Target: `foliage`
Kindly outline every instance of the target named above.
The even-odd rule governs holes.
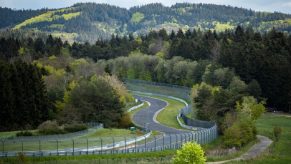
[[[248,118],[251,118],[253,120],[257,120],[265,111],[265,109],[264,102],[262,102],[258,103],[256,99],[253,97],[243,97],[243,98],[241,103],[237,102],[236,107],[237,111],[241,113],[246,114]]]
[[[129,103],[134,101],[134,99],[132,95],[127,91],[127,89],[122,82],[120,82],[116,76],[109,76],[107,75],[103,77],[106,82],[116,91],[119,96],[119,101],[124,104]]]
[[[33,136],[33,133],[29,131],[21,131],[17,133],[16,134],[17,137],[22,136]]]
[[[231,127],[225,130],[223,138],[224,145],[227,147],[237,147],[239,148],[245,145],[256,138],[256,131],[254,123],[250,120],[246,119],[240,119],[240,120],[235,122]]]
[[[9,27],[13,26],[17,29],[38,29],[45,32],[72,33],[79,34],[75,39],[82,42],[88,41],[92,43],[101,39],[109,39],[112,33],[119,35],[127,35],[131,33],[145,34],[151,29],[159,30],[164,27],[168,32],[180,28],[184,30],[199,28],[204,31],[211,30],[215,30],[222,32],[228,29],[232,29],[239,24],[246,26],[253,25],[256,30],[263,32],[269,31],[274,27],[277,29],[290,32],[290,20],[291,16],[289,14],[256,12],[251,10],[222,5],[204,4],[179,3],[169,7],[156,3],[133,7],[129,9],[122,8],[105,4],[87,3],[79,3],[69,7],[61,9],[42,10],[38,11],[30,10],[12,10],[3,8],[0,13],[4,13],[1,21],[5,22],[1,27]],[[191,47],[191,44],[182,44],[178,46]],[[62,28],[55,28],[54,24],[62,25]],[[194,49],[202,45],[194,44]],[[12,15],[13,18],[6,19]]]
[[[0,7],[0,11],[1,15],[0,16],[0,28],[10,27],[22,22],[23,21],[30,18],[41,14],[47,12],[47,9],[35,10],[17,10],[6,8]]]
[[[56,134],[60,134],[64,133],[64,131],[62,127],[60,127],[56,121],[51,121],[49,120],[44,122],[38,126],[38,131],[40,134],[47,135]]]
[[[236,110],[235,115],[236,115],[235,119],[230,117],[235,117],[229,113],[228,118],[225,118],[225,123],[226,125],[224,133],[223,141],[225,146],[228,147],[233,147],[231,146],[240,147],[250,142],[256,138],[256,133],[257,133],[254,120],[255,121],[256,120],[264,113],[265,109],[264,102],[262,102],[258,103],[256,99],[254,97],[246,96],[248,97],[243,97],[241,102],[237,102],[236,105]],[[232,123],[228,120],[233,120],[233,123]]]
[[[20,152],[17,154],[17,160],[19,163],[23,163],[24,164],[28,163],[28,160],[24,153]]]
[[[132,122],[131,117],[129,113],[124,113],[126,114],[123,114],[118,124],[119,127],[122,128],[128,128],[134,125]]]
[[[51,104],[47,96],[46,88],[44,82],[42,78],[43,70],[32,64],[28,64],[21,62],[8,63],[6,62],[0,61],[0,88],[1,92],[0,97],[0,104],[1,108],[0,112],[1,120],[0,130],[11,130],[24,129],[28,127],[34,128],[42,122],[50,118],[52,112]]]
[[[134,12],[136,13],[133,13],[131,20],[131,22],[136,23],[138,23],[143,20],[141,19],[144,19],[144,14],[139,12]]]
[[[74,43],[70,45],[57,38],[47,37],[34,39],[30,38],[21,40],[12,38],[4,38],[0,39],[0,55],[2,59],[7,60],[18,58],[27,61],[53,55],[58,56],[64,53],[68,54],[71,53],[73,57],[79,58],[88,57],[98,61],[105,68],[107,73],[114,74],[118,77],[136,78],[154,81],[171,83],[189,86],[202,81],[215,86],[221,86],[225,89],[232,83],[229,91],[241,94],[247,92],[251,95],[260,100],[265,96],[267,106],[281,110],[288,111],[289,107],[290,91],[291,87],[289,82],[291,78],[290,66],[291,36],[284,33],[272,30],[264,34],[256,32],[251,28],[243,28],[239,26],[233,31],[226,31],[219,34],[214,31],[209,31],[203,32],[198,29],[183,31],[182,29],[177,32],[173,32],[169,34],[163,29],[159,31],[152,31],[147,35],[135,38],[131,35],[122,37],[117,35],[112,35],[110,40],[99,40],[94,44],[82,43]],[[76,68],[83,76],[87,76],[87,72],[91,72],[90,65],[84,63]],[[106,64],[99,59],[110,59],[119,57],[119,58]],[[153,55],[150,57],[140,57],[130,54],[148,54]],[[21,31],[17,34],[13,33],[13,36],[24,35]],[[142,64],[135,66],[127,61]],[[120,57],[128,55],[130,59]],[[121,68],[124,64],[127,67]],[[239,78],[232,77],[237,75]]]
[[[177,150],[177,152],[174,158],[173,157],[173,162],[176,164],[203,164],[206,162],[206,158],[204,154],[204,152],[200,145],[196,143],[186,142],[188,143],[183,144],[181,150]]]
[[[70,132],[75,132],[85,130],[88,128],[85,124],[72,123],[74,124],[70,124],[64,125],[64,130],[67,132],[72,133]]]
[[[65,107],[64,112],[67,110],[75,110],[77,114],[77,120],[70,120],[73,121],[77,121],[81,120],[83,122],[88,122],[92,121],[101,122],[107,127],[117,126],[120,119],[121,119],[123,111],[122,109],[124,105],[122,102],[120,102],[119,96],[114,89],[109,85],[105,79],[101,77],[93,76],[90,81],[84,80],[80,82],[78,86],[71,91],[70,95],[69,106]]]

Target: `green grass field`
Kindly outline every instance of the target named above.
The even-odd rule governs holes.
[[[164,151],[154,152],[140,153],[122,154],[100,155],[92,155],[70,156],[59,156],[43,157],[39,158],[31,157],[24,157],[24,160],[20,161],[20,157],[4,158],[0,158],[0,163],[10,163],[8,164],[15,163],[15,164],[24,163],[54,164],[58,163],[59,164],[66,164],[77,163],[75,164],[84,163],[96,164],[103,163],[113,164],[118,163],[126,163],[130,164],[143,163],[171,163],[171,160],[176,151],[177,150],[166,150]]]
[[[258,134],[260,134],[268,137],[272,139],[274,138],[273,135],[273,128],[274,126],[278,126],[282,128],[282,135],[278,142],[274,142],[266,152],[262,156],[257,159],[248,161],[238,162],[231,162],[233,163],[237,163],[258,164],[287,164],[291,163],[291,117],[282,116],[270,113],[266,113],[257,121],[256,125],[258,130]]]
[[[236,152],[232,154],[224,155],[207,155],[207,161],[211,162],[212,161],[220,161],[232,159],[238,157],[248,151],[257,141],[255,140],[242,147],[241,149]],[[203,148],[206,153],[212,150],[214,150],[222,148],[223,143],[222,137],[220,137],[210,143],[205,145],[202,145]]]
[[[87,138],[88,140],[88,145],[89,147],[96,146],[101,146],[101,139],[102,141],[102,145],[109,144],[113,142],[113,138],[111,137],[114,137],[114,142],[122,141],[125,140],[125,136],[128,139],[132,139],[138,136],[142,135],[142,133],[138,132],[131,132],[130,130],[124,129],[99,129],[99,130],[92,132],[90,132],[86,135],[80,137],[63,140],[50,140],[38,142],[39,141],[28,141],[24,142],[18,141],[19,142],[6,141],[4,144],[4,150],[7,151],[17,151],[21,152],[22,150],[25,151],[38,151],[39,149],[44,150],[55,150],[58,148],[59,150],[67,148],[72,148],[74,143],[74,148],[86,148],[87,146]]]
[[[185,105],[181,102],[173,99],[157,96],[153,96],[151,97],[157,98],[164,101],[168,102],[168,106],[158,114],[157,119],[157,121],[164,125],[178,129],[182,129],[182,128],[178,123],[177,119],[176,118],[181,108],[182,109]]]

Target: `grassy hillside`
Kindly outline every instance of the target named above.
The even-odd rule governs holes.
[[[211,30],[224,31],[228,29],[232,29],[239,24],[246,26],[252,25],[257,30],[264,32],[269,30],[274,27],[280,30],[290,32],[291,30],[291,15],[279,13],[256,12],[254,11],[241,8],[227,6],[207,4],[196,4],[182,3],[167,7],[160,4],[150,4],[143,6],[126,9],[114,6],[104,4],[86,3],[79,3],[67,8],[53,10],[44,12],[30,18],[14,26],[14,29],[37,29],[41,31],[53,33],[65,33],[66,35],[75,34],[79,35],[73,39],[79,41],[88,41],[93,42],[101,38],[105,39],[110,38],[112,34],[117,34],[121,35],[131,33],[146,33],[152,29],[159,29],[164,28],[168,31],[175,30],[181,28],[185,30],[189,29],[198,28],[202,30]]]

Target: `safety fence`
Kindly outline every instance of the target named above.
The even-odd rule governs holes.
[[[1,140],[0,156],[4,157],[15,156],[20,152],[28,156],[48,156],[63,155],[61,156],[72,155],[97,154],[116,154],[131,153],[146,152],[159,151],[171,149],[179,149],[185,142],[194,141],[200,144],[205,144],[210,142],[217,138],[217,128],[216,124],[203,121],[193,120],[186,117],[184,111],[190,111],[189,107],[186,101],[179,99],[185,103],[187,109],[181,109],[181,111],[177,118],[181,117],[186,125],[185,126],[193,127],[191,126],[200,127],[199,129],[179,134],[168,134],[157,136],[150,136],[151,133],[147,133],[141,136],[129,137],[106,137],[90,139],[90,138],[67,139],[59,140],[60,139],[52,140],[40,140],[36,141],[14,140]],[[180,98],[172,97],[178,95],[189,98],[190,89],[185,87],[166,85],[158,83],[154,83],[154,85],[158,86],[175,88],[172,95],[166,97],[178,99]],[[148,91],[144,88],[138,90],[149,92],[160,91],[156,88],[152,88],[154,90]],[[142,84],[145,83],[150,85],[150,82],[145,82],[139,81],[138,84]],[[165,93],[157,92],[156,93],[161,95]],[[132,84],[132,89],[137,89]],[[170,92],[167,88],[166,90]]]
[[[174,85],[162,83],[152,82],[140,80],[132,80],[126,79],[128,80],[125,80],[126,84],[131,88],[129,89],[134,89],[138,91],[138,92],[145,93],[149,95],[155,95],[169,98],[174,99],[181,102],[185,104],[185,107],[182,108],[177,116],[177,120],[181,127],[191,130],[215,129],[215,131],[211,131],[215,137],[216,139],[217,135],[217,126],[215,122],[199,120],[190,118],[187,115],[191,114],[192,111],[191,106],[189,106],[188,102],[190,102],[190,95],[191,89],[183,86]],[[150,85],[154,86],[165,87],[169,87],[167,88],[161,88],[164,90],[160,90],[156,88],[152,88],[151,93],[148,93],[147,89],[151,89]],[[178,97],[169,96],[165,95],[164,96],[165,92],[169,92],[171,89],[175,94],[172,93],[171,95],[175,95]],[[181,118],[182,120],[179,119]]]
[[[127,80],[124,80],[127,87],[127,89],[137,91],[147,92],[165,95],[170,95],[174,97],[178,97],[190,102],[190,97],[191,89],[187,87],[175,85],[172,85],[164,83],[151,82],[147,81],[139,80],[125,79]]]
[[[177,149],[181,147],[185,142],[195,141],[200,144],[205,144],[211,141],[216,138],[215,132],[217,127],[213,127],[213,128],[192,132],[180,134],[170,134],[157,136],[153,137],[149,137],[149,134],[139,137],[133,139],[125,138],[121,141],[116,141],[116,137],[112,138],[111,141],[107,140],[108,145],[104,143],[104,139],[100,138],[99,140],[86,140],[82,143],[79,141],[71,140],[71,148],[62,148],[61,141],[55,141],[55,148],[52,147],[52,150],[48,150],[42,149],[42,142],[34,143],[39,146],[39,150],[34,149],[30,151],[25,149],[27,147],[32,145],[25,145],[24,146],[25,142],[21,142],[22,150],[15,151],[11,151],[5,150],[5,144],[2,148],[2,152],[0,154],[1,157],[17,156],[18,153],[22,153],[28,156],[61,156],[93,154],[121,154],[132,153],[149,152],[166,150],[173,149]],[[97,146],[92,146],[93,145],[99,145]]]

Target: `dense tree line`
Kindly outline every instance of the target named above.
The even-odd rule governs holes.
[[[226,31],[222,33],[218,33],[214,31],[203,32],[199,30],[189,30],[185,31],[179,30],[175,32],[168,33],[163,29],[159,31],[151,31],[148,35],[135,37],[131,35],[124,37],[113,35],[109,41],[103,40],[99,40],[94,44],[84,43],[86,44],[77,43],[69,44],[59,39],[50,36],[46,38],[28,39],[23,40],[8,38],[0,40],[0,50],[1,58],[8,60],[12,58],[23,58],[27,60],[32,60],[51,55],[57,56],[61,53],[68,53],[77,58],[86,57],[92,58],[96,61],[102,59],[110,59],[122,56],[128,56],[132,51],[136,51],[166,59],[170,59],[176,56],[180,56],[186,59],[195,60],[204,60],[218,63],[226,67],[233,68],[236,74],[248,83],[256,80],[262,88],[262,96],[267,98],[267,106],[286,111],[290,111],[290,103],[291,87],[289,82],[291,78],[290,67],[291,57],[291,36],[273,29],[269,32],[264,34],[254,32],[252,28],[243,28],[239,26],[233,31]],[[152,81],[158,78],[152,77]]]
[[[19,129],[32,128],[38,126],[42,122],[50,118],[51,111],[52,107],[47,95],[46,88],[42,76],[45,72],[34,65],[28,64],[21,62],[16,62],[12,64],[0,61],[0,88],[1,92],[0,97],[0,104],[1,108],[0,111],[1,121],[0,130],[14,130]]]

